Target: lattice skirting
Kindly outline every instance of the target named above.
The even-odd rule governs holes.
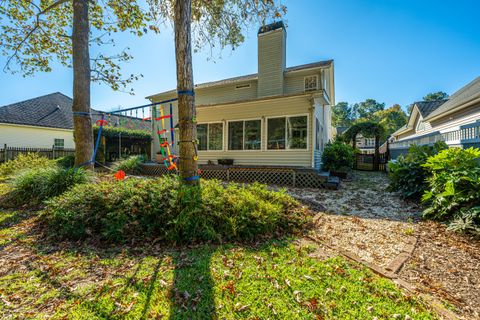
[[[329,177],[319,175],[315,170],[300,170],[284,168],[246,168],[232,167],[230,168],[223,168],[215,169],[209,168],[201,169],[200,177],[206,179],[216,179],[224,181],[229,181],[243,183],[259,182],[271,185],[288,186],[310,188],[325,188]],[[142,171],[144,175],[159,176],[157,175],[171,174],[164,165],[148,164],[142,165]]]

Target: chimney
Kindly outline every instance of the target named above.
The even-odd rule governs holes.
[[[284,91],[284,72],[286,65],[286,30],[283,21],[279,21],[274,23],[260,27],[258,34],[258,97],[277,95],[282,95]]]

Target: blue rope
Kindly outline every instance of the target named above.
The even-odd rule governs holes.
[[[191,181],[200,179],[200,176],[196,175],[197,176],[193,176],[185,178],[183,179],[186,181]]]
[[[78,167],[80,168],[87,165],[94,163],[95,163],[96,154],[98,150],[99,146],[100,139],[103,127],[103,122],[105,114],[102,113],[101,126],[100,124],[99,130],[97,134],[96,143],[93,155],[91,160],[81,164]]]
[[[72,111],[74,112],[72,112],[74,116],[89,116],[91,115],[90,112]]]
[[[179,95],[185,95],[194,96],[195,94],[193,90],[178,90],[177,93]]]

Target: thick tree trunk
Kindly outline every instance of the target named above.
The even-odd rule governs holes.
[[[73,0],[73,29],[72,38],[73,60],[73,104],[72,109],[74,113],[74,129],[75,153],[75,166],[82,165],[86,168],[93,169],[93,163],[89,163],[93,154],[93,136],[90,112],[90,78],[89,35],[88,0]]]
[[[196,159],[196,143],[197,137],[196,118],[195,103],[193,94],[193,76],[192,63],[191,40],[191,0],[176,0],[174,8],[174,23],[177,77],[178,102],[179,122],[179,149],[180,161],[179,165],[180,175],[184,183],[191,185],[198,185],[198,179],[194,179],[198,174],[198,165]]]

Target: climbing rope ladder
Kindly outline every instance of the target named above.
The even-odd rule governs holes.
[[[169,171],[178,169],[176,164],[178,157],[173,154],[174,138],[174,133],[173,118],[172,105],[170,102],[170,115],[165,115],[163,104],[159,106],[159,111],[160,115],[158,117],[157,111],[157,107],[153,106],[152,112],[155,117],[154,119],[156,124],[156,132],[158,137],[160,149],[162,155],[162,159],[165,165]],[[165,119],[169,119],[170,128],[168,130],[165,125]],[[168,142],[167,133],[171,133],[171,142]],[[160,130],[159,124],[163,127]]]

